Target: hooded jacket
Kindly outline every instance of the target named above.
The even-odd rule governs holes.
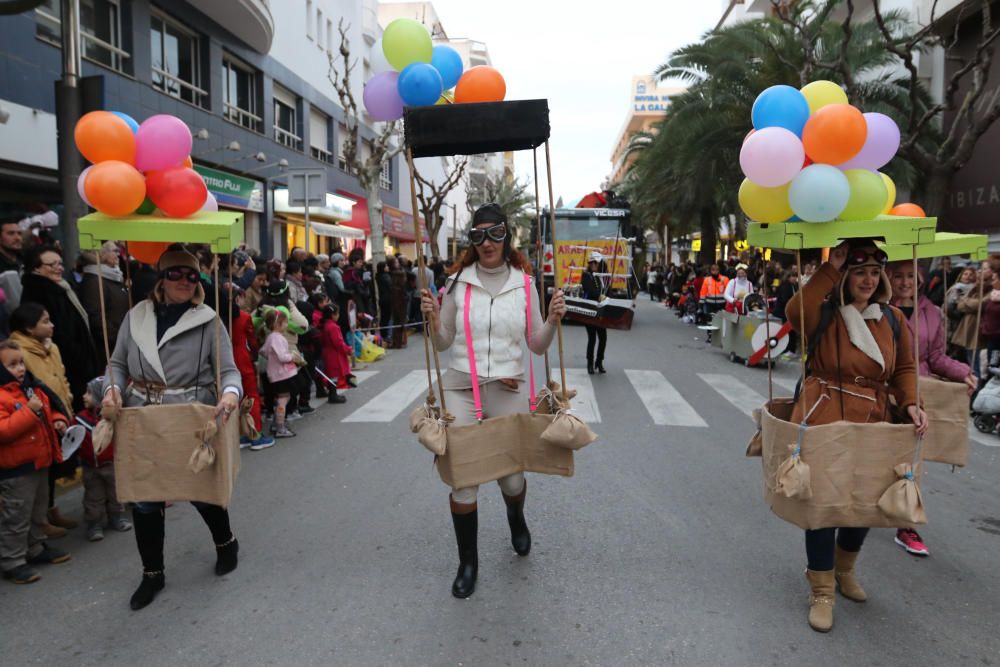
[[[0,470],[9,471],[24,467],[26,472],[31,469],[40,470],[62,461],[62,456],[60,440],[53,427],[55,421],[69,422],[68,417],[54,408],[45,387],[27,370],[23,382],[19,383],[6,368],[0,367]],[[35,414],[28,406],[28,388],[41,400],[43,407],[41,416]]]
[[[933,374],[952,381],[961,382],[970,374],[969,366],[947,356],[943,320],[941,310],[926,295],[920,295],[917,310],[906,320],[911,334],[914,330],[916,317],[919,313],[919,345],[920,375],[927,376]]]
[[[73,396],[66,375],[66,370],[58,346],[50,340],[43,343],[34,338],[18,331],[14,331],[9,338],[19,344],[23,353],[26,367],[36,379],[43,383],[57,395],[67,410],[72,404]]]

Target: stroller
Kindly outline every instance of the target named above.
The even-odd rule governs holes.
[[[683,292],[676,301],[676,315],[686,323],[692,324],[696,322],[698,311],[698,297],[693,281],[688,281],[683,288]]]
[[[996,433],[1000,427],[1000,367],[989,367],[990,380],[977,393],[972,404],[974,426],[982,433]]]

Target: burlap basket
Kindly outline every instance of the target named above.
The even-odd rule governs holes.
[[[935,378],[921,377],[919,381],[924,408],[928,416],[929,426],[924,441],[923,460],[959,466],[967,466],[969,451],[968,425],[969,417],[969,400],[967,387],[964,383],[950,382]]]
[[[811,496],[807,499],[786,497],[778,491],[776,477],[779,469],[789,458],[789,447],[798,441],[799,425],[788,421],[793,411],[794,399],[777,399],[765,406],[761,416],[762,456],[765,499],[773,512],[782,519],[804,529],[835,527],[908,527],[897,519],[887,516],[878,506],[880,498],[898,479],[895,469],[896,465],[913,463],[917,442],[913,426],[884,423],[862,424],[843,422],[808,427],[804,432],[801,445],[801,460],[809,466]],[[919,481],[919,469],[914,478]]]
[[[240,421],[235,413],[209,442],[215,453],[214,461],[201,472],[193,473],[189,467],[192,452],[203,444],[198,434],[205,424],[213,420],[214,407],[197,402],[121,409],[115,425],[115,468],[117,495],[120,502],[197,501],[228,507],[240,466],[239,447],[239,433]]]
[[[506,416],[487,419],[472,425],[447,427],[447,452],[436,459],[437,469],[443,482],[453,488],[462,488],[483,484],[517,472],[532,472],[570,477],[574,474],[573,451],[549,444],[541,439],[541,433],[553,422],[553,415],[519,413]]]

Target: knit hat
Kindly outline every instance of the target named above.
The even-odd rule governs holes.
[[[182,267],[192,268],[196,272],[200,271],[200,266],[197,258],[190,253],[184,250],[168,250],[163,253],[158,261],[157,268],[161,272],[171,268]]]
[[[104,376],[99,376],[88,382],[86,386],[86,391],[90,396],[95,405],[100,406],[103,396],[103,387],[105,379]]]

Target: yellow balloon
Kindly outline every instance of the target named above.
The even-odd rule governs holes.
[[[848,104],[848,98],[846,92],[837,84],[833,82],[825,80],[819,80],[810,83],[803,87],[800,91],[806,99],[812,114],[823,107],[832,104]]]
[[[789,202],[789,193],[790,183],[785,185],[773,188],[767,188],[758,185],[745,178],[739,189],[738,200],[741,208],[750,219],[763,223],[772,223],[783,222],[793,217],[794,213]]]
[[[444,91],[438,101],[434,105],[439,105],[454,104],[454,93],[451,91]]]
[[[887,202],[884,208],[881,212],[881,214],[889,214],[889,211],[895,206],[896,192],[896,187],[892,179],[884,173],[880,172],[879,173],[886,187],[887,193]]]

